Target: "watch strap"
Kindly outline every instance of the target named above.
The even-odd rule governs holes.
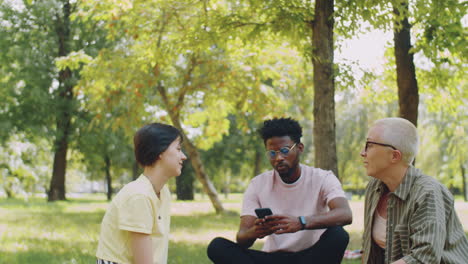
[[[299,216],[298,219],[299,217],[299,221],[301,224],[302,225],[301,230],[304,230],[306,226],[306,220],[304,216]]]

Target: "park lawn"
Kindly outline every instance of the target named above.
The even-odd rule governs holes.
[[[108,203],[104,200],[104,195],[93,195],[80,198],[71,198],[67,201],[47,203],[44,198],[30,198],[28,202],[20,199],[0,199],[0,264],[45,263],[94,263],[100,224]],[[224,199],[223,203],[229,213],[217,216],[206,198],[197,198],[197,201],[183,202],[174,201],[171,222],[171,237],[168,263],[192,263],[197,264],[210,263],[206,255],[206,247],[210,240],[218,235],[233,239],[239,223],[239,218],[238,214],[241,201],[239,196],[232,196],[228,199]],[[360,237],[360,232],[351,232],[351,241],[349,249],[359,249]],[[349,264],[360,263],[356,260],[342,262]],[[261,247],[261,242],[254,245],[257,249]]]

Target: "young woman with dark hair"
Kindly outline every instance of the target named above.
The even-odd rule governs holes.
[[[102,221],[98,247],[96,255],[97,263],[122,264],[130,263],[149,264],[160,264],[167,263],[168,241],[170,222],[170,193],[166,183],[171,178],[180,175],[183,163],[187,159],[181,149],[182,135],[177,129],[169,125],[153,123],[140,128],[134,136],[135,157],[137,161],[144,169],[143,174],[137,179],[125,185],[113,199]]]

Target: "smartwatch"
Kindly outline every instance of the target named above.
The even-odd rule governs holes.
[[[298,217],[300,222],[302,226],[301,230],[304,230],[306,226],[306,220],[304,216],[300,216]]]

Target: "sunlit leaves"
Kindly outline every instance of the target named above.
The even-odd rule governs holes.
[[[184,2],[171,1],[155,2],[133,2],[132,9],[118,11],[119,27],[112,30],[120,37],[116,40],[119,44],[113,50],[102,50],[99,56],[92,60],[82,72],[84,80],[80,85],[80,90],[95,102],[96,111],[112,112],[113,118],[137,120],[149,114],[142,108],[143,102],[152,105],[157,105],[166,111],[180,117],[183,125],[199,129],[215,136],[211,137],[204,136],[194,139],[198,146],[206,148],[227,132],[228,123],[226,119],[227,115],[239,111],[254,113],[260,115],[267,112],[271,113],[269,104],[274,105],[277,112],[283,112],[279,103],[272,103],[274,90],[264,84],[267,79],[281,80],[280,76],[281,68],[271,67],[270,62],[275,60],[275,45],[271,45],[271,49],[263,49],[253,45],[238,49],[240,39],[222,31],[217,25],[220,14],[224,9],[223,5],[209,4],[188,1]],[[164,89],[167,97],[167,102],[163,102],[158,91],[157,86]],[[123,103],[129,111],[114,111]],[[115,18],[107,17],[106,24],[113,23]],[[94,6],[93,13],[100,13],[99,6]],[[217,129],[217,133],[210,132]]]
[[[92,58],[86,54],[85,54],[83,50],[81,50],[77,52],[72,52],[66,56],[56,58],[56,65],[59,70],[62,70],[68,67],[72,70],[76,70],[79,69],[82,64],[85,64],[91,62]]]

